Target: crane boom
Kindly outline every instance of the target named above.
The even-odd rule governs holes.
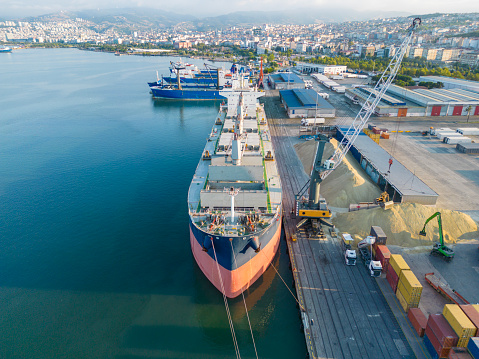
[[[408,47],[410,43],[414,32],[421,23],[421,18],[415,18],[407,31],[407,35],[399,49],[391,60],[386,69],[365,102],[342,139],[332,157],[326,163],[326,170],[322,171],[320,175],[322,181],[339,165],[362,130],[395,77]]]
[[[341,162],[364,127],[396,75],[406,51],[407,47],[410,43],[414,32],[421,22],[420,18],[415,18],[407,31],[407,35],[400,46],[399,50],[392,59],[384,72],[365,102],[351,125],[345,134],[331,158],[323,163],[321,163],[325,145],[330,139],[323,135],[318,136],[318,144],[309,183],[309,198],[303,197],[307,184],[301,189],[300,193],[295,196],[296,210],[296,215],[300,217],[317,218],[331,218],[331,212],[327,207],[326,201],[320,197],[320,184]]]

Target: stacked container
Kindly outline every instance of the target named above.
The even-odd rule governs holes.
[[[471,337],[468,343],[467,348],[469,352],[474,359],[479,359],[479,337]]]
[[[375,256],[375,260],[380,261],[382,265],[383,271],[387,273],[387,270],[389,265],[390,255],[391,255],[389,249],[384,245],[381,244],[376,246],[374,251]]]
[[[472,337],[476,335],[477,328],[474,325],[469,319],[460,307],[456,304],[445,304],[443,311],[444,316],[459,338],[458,345],[456,346],[463,347],[467,347],[468,342],[470,337]]]
[[[464,313],[476,328],[476,329],[479,328],[479,305],[475,304],[476,305],[460,305],[460,307]],[[475,335],[478,335],[477,331]]]
[[[408,313],[408,318],[410,321],[413,327],[419,336],[419,337],[423,337],[425,332],[425,330],[427,323],[427,319],[423,312],[418,308],[411,308]]]
[[[473,359],[473,357],[469,354],[467,350],[463,348],[451,348],[451,349],[449,353],[448,359]]]
[[[424,344],[433,358],[447,358],[452,347],[457,346],[458,341],[458,337],[452,328],[442,314],[431,314],[428,319],[424,337]]]
[[[402,270],[410,270],[410,268],[405,261],[401,255],[395,254],[390,254],[389,265],[386,274],[386,278],[392,289],[396,294],[400,274]]]
[[[377,245],[382,244],[382,245],[386,245],[387,237],[381,227],[377,226],[371,226],[370,233],[370,235],[376,238],[375,244]]]
[[[422,286],[412,271],[408,270],[402,270],[399,277],[399,281],[397,287],[396,295],[404,310],[407,313],[410,308],[416,308],[418,307],[422,291]]]

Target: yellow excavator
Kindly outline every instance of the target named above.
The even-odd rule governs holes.
[[[380,205],[382,208],[386,210],[392,208],[393,204],[394,206],[394,201],[390,201],[389,194],[385,191],[381,193],[379,197],[375,199],[375,203]]]

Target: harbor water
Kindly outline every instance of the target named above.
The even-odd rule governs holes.
[[[156,79],[156,72],[167,74],[170,57],[123,56],[72,49],[26,49],[0,55],[0,303],[0,358],[235,358],[235,352],[222,295],[209,282],[197,267],[190,249],[187,206],[187,191],[219,106],[219,102],[152,100],[147,83]],[[259,358],[304,358],[307,351],[295,300],[274,270],[270,267],[265,274],[245,295]],[[242,358],[256,358],[243,302],[241,297],[228,301]],[[290,289],[294,291],[285,242],[283,240],[274,264]],[[202,60],[189,60],[201,66]]]

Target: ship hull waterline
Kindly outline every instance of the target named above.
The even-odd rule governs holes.
[[[281,234],[282,222],[282,217],[280,214],[275,224],[275,228],[270,239],[265,246],[248,261],[237,268],[233,268],[229,269],[216,262],[214,258],[204,251],[203,247],[199,242],[203,239],[196,238],[190,225],[190,238],[192,253],[199,267],[211,283],[222,293],[224,287],[224,294],[229,298],[235,298],[250,287],[268,268],[275,256],[279,247]],[[227,241],[229,239],[223,238]]]
[[[224,100],[225,98],[221,96],[218,90],[208,90],[204,89],[192,90],[165,89],[156,88],[152,87],[151,90],[154,98],[169,99],[174,99],[205,100]]]

